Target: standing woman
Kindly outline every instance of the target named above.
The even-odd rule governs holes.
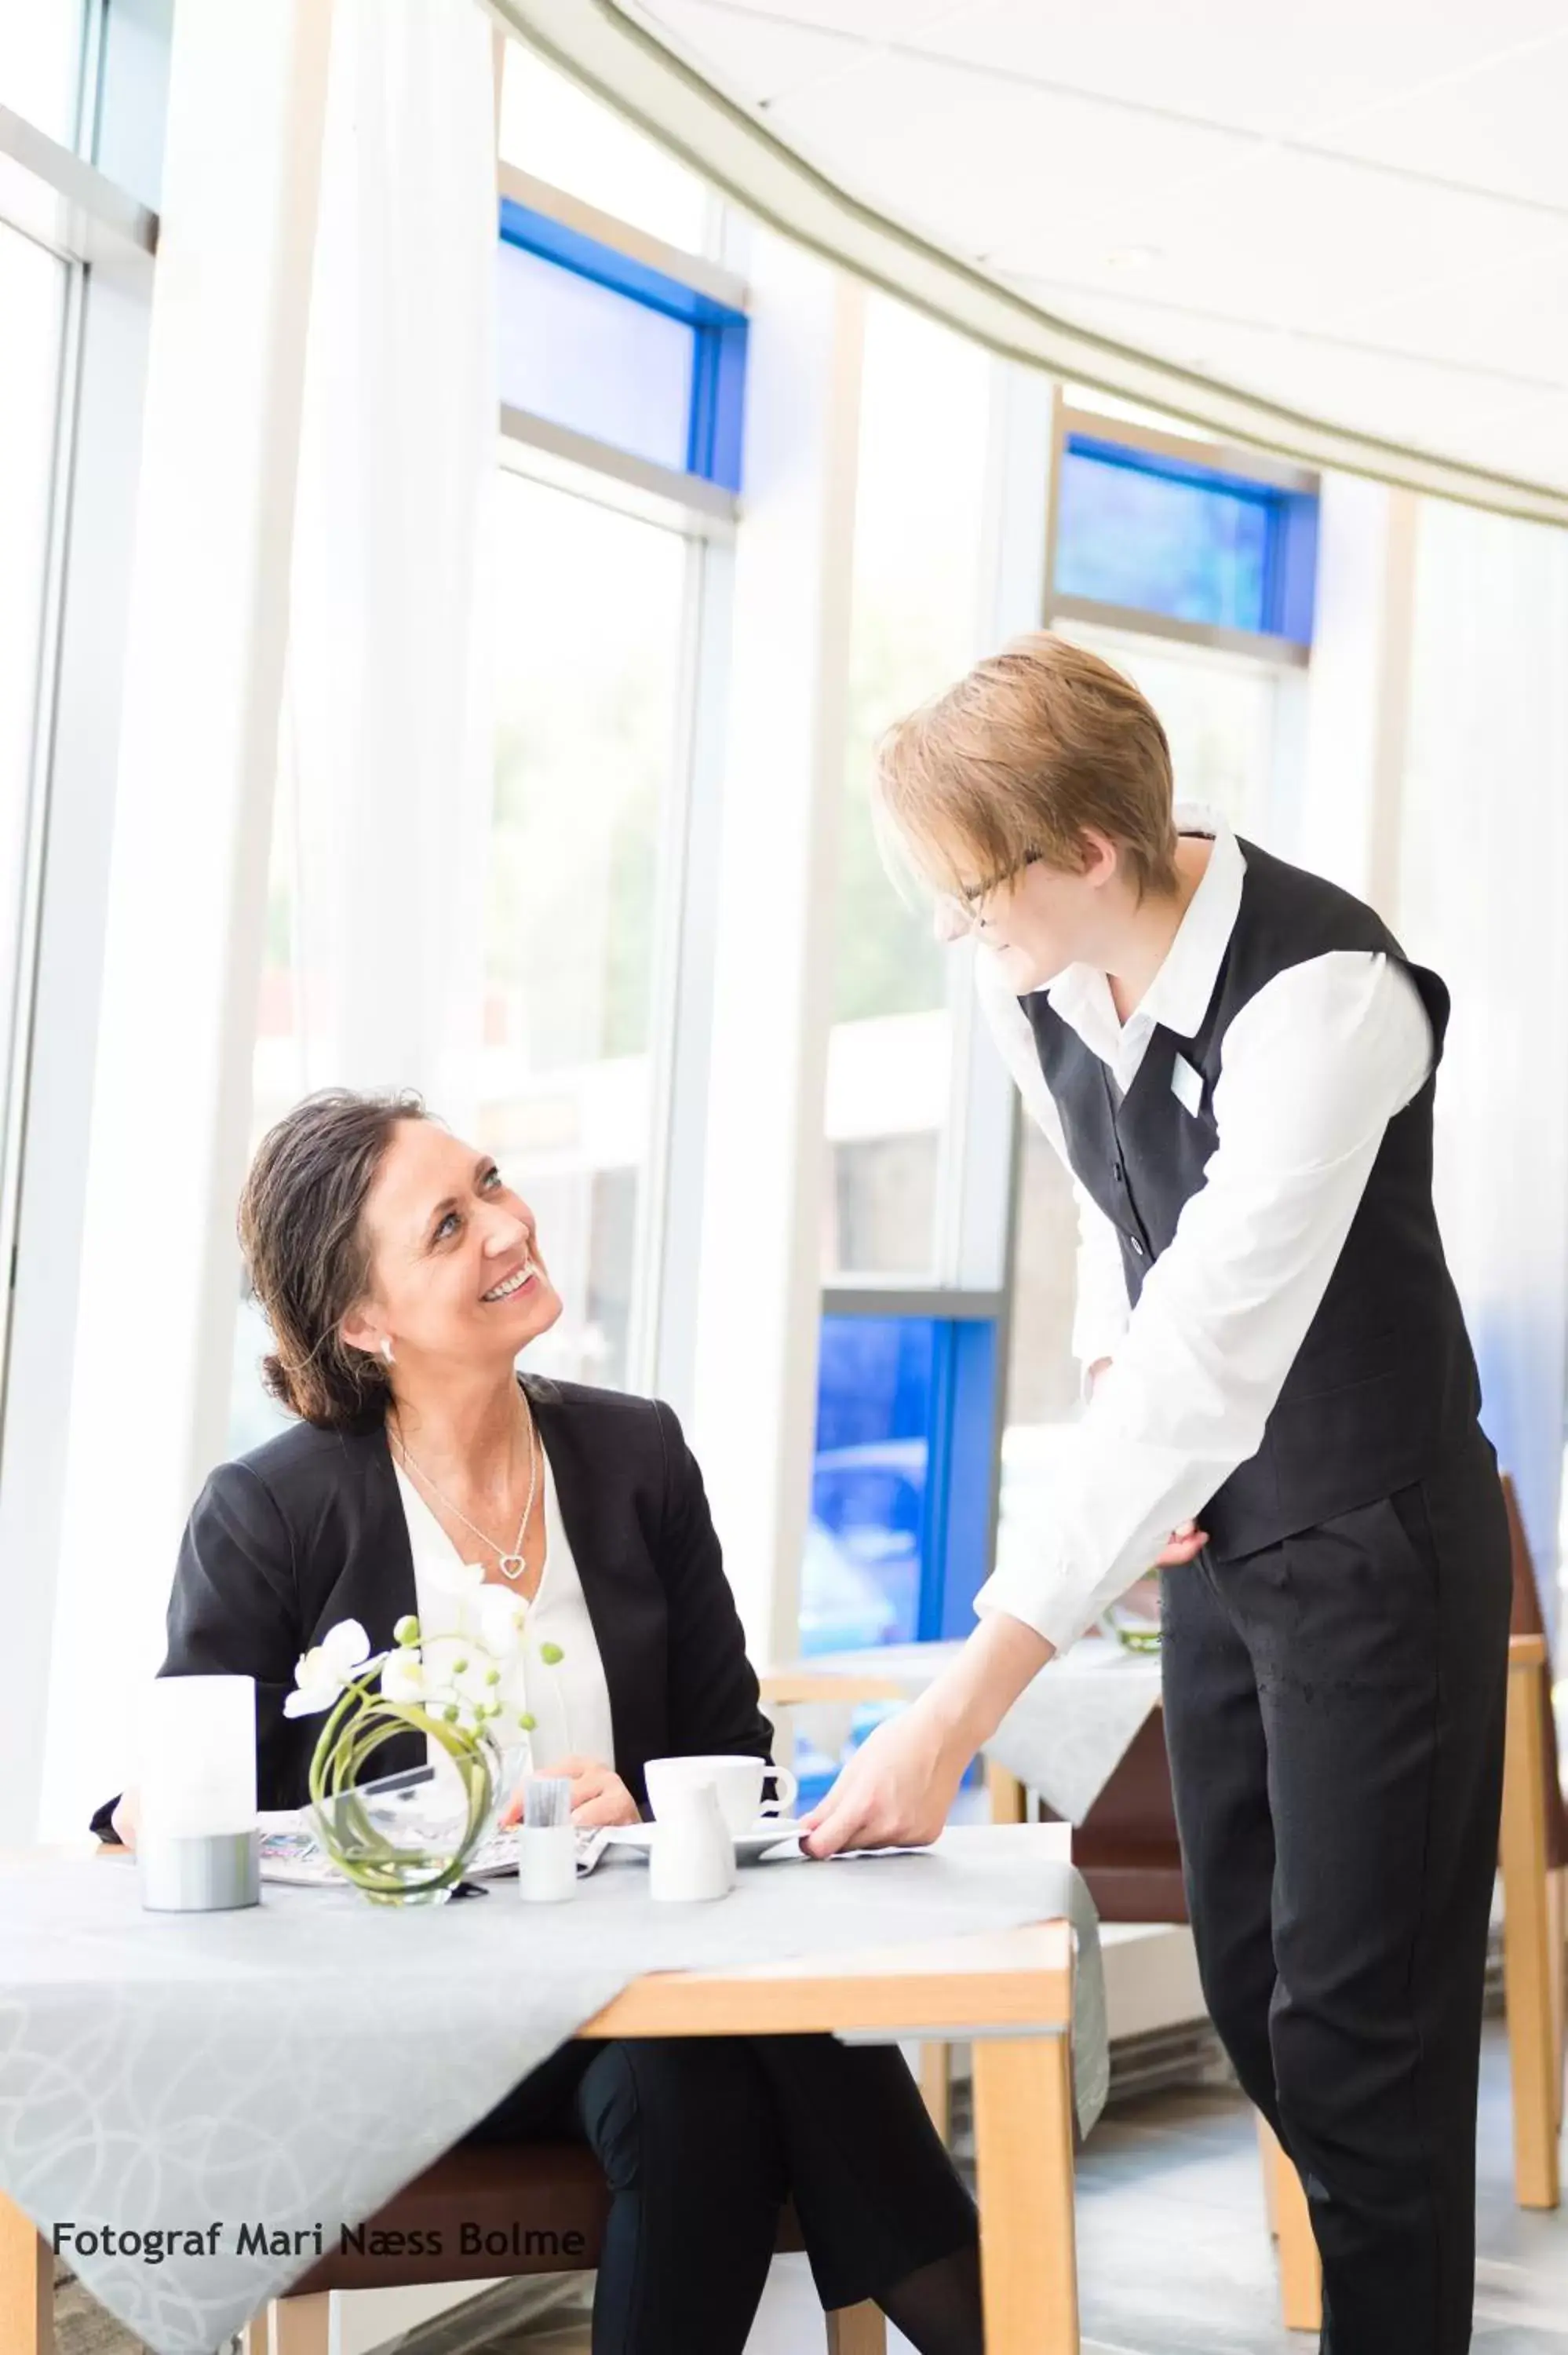
[[[981,1623],[947,1674],[860,1751],[811,1818],[813,1849],[935,1837],[969,1760],[1031,1678],[1157,1560],[1161,1566],[1164,1714],[1189,1905],[1207,2004],[1242,2083],[1301,2171],[1324,2268],[1324,2348],[1336,2355],[1458,2355],[1469,2345],[1474,2270],[1474,2150],[1483,1971],[1500,1805],[1510,1571],[1495,1453],[1478,1424],[1479,1383],[1432,1207],[1433,1099],[1449,996],[1360,900],[1237,838],[1212,814],[1173,807],[1170,751],[1157,717],[1132,685],[1099,658],[1044,633],[1017,642],[891,731],[878,753],[881,810],[945,903],[944,935],[974,930],[980,997],[1028,1107],[1072,1172],[1080,1211],[1078,1343],[1093,1388],[1033,1561],[993,1575],[976,1599]]]

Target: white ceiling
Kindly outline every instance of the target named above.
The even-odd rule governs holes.
[[[732,94],[763,109],[777,133],[837,182],[1021,290],[1059,317],[1357,431],[1539,483],[1568,487],[1568,0],[1317,0],[1310,8],[1245,0],[642,0],[641,13]]]

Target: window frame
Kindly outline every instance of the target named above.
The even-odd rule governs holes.
[[[634,1247],[634,1284],[627,1342],[627,1385],[686,1401],[694,1361],[715,919],[702,882],[716,867],[720,833],[730,625],[749,298],[745,278],[713,259],[677,248],[501,158],[497,148],[498,240],[510,241],[693,325],[697,339],[686,469],[668,468],[538,414],[503,404],[500,411],[500,465],[535,482],[680,534],[686,549],[678,725],[661,830],[650,1009],[650,1110]],[[722,234],[723,216],[710,207],[710,231]]]
[[[1320,478],[1315,472],[1250,448],[1177,434],[1071,405],[1058,393],[1052,427],[1051,483],[1043,627],[1065,618],[1127,634],[1162,638],[1181,645],[1246,656],[1285,672],[1307,668],[1310,657]],[[1275,627],[1256,632],[1192,621],[1060,590],[1056,585],[1060,495],[1065,465],[1075,444],[1102,460],[1149,474],[1253,496],[1270,509],[1270,577],[1266,592]]]
[[[516,167],[498,161],[499,239],[635,304],[683,325],[694,334],[694,361],[684,468],[674,470],[633,458],[629,463],[652,474],[675,496],[700,506],[709,506],[698,485],[736,498],[741,485],[741,448],[748,318],[747,293],[743,280],[705,258],[690,255]],[[629,453],[524,410],[509,410],[522,432],[544,428],[551,438],[565,435],[595,453],[588,460],[620,471]]]
[[[930,1281],[857,1275],[821,1284],[820,1316],[904,1316],[947,1323],[953,1362],[934,1423],[927,1504],[930,1541],[924,1558],[919,1624],[933,1640],[969,1633],[973,1596],[995,1561],[1021,1134],[1018,1092],[984,1026],[972,979],[973,945],[949,951],[948,1005],[953,1024],[948,1102],[938,1167],[937,1266]],[[1036,372],[997,359],[991,368],[983,531],[981,637],[991,643],[1042,624],[1046,591],[1047,539],[1056,460],[1056,388]],[[986,1335],[984,1363],[974,1336]]]
[[[78,152],[94,144],[108,104],[148,101],[146,88],[125,93],[101,70],[108,31],[101,0],[84,12],[76,147],[68,148],[0,103],[0,223],[55,257],[68,272],[57,360],[57,407],[50,470],[49,513],[18,896],[15,1000],[9,1033],[0,1043],[0,1443],[3,1455],[12,1365],[29,1110],[35,1089],[48,840],[54,812],[96,788],[86,776],[60,774],[57,759],[62,692],[89,658],[71,619],[129,571],[130,544],[102,506],[106,477],[124,465],[103,405],[85,374],[101,343],[120,347],[128,313],[132,340],[144,342],[158,229],[157,216]],[[120,648],[101,649],[99,667],[116,666]],[[106,741],[99,754],[111,762],[112,748]]]
[[[5,1119],[0,1140],[0,1561],[31,1563],[43,1573],[12,1582],[9,1625],[20,1693],[0,1747],[0,1828],[17,1839],[35,1838],[47,1742],[66,1497],[66,1440],[76,1374],[77,1318],[98,1071],[98,1019],[131,606],[143,398],[159,223],[141,192],[89,160],[107,152],[132,161],[137,181],[156,187],[169,70],[167,0],[85,0],[75,137],[65,145],[0,104],[0,220],[53,253],[69,272],[58,371],[49,542],[37,679],[14,1018],[5,1053]]]

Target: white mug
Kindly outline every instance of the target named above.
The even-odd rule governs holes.
[[[721,1813],[730,1832],[736,1836],[749,1830],[760,1816],[785,1815],[796,1797],[798,1780],[789,1768],[776,1767],[760,1756],[721,1755],[659,1758],[646,1762],[645,1774],[649,1800],[656,1819],[662,1819],[674,1794],[697,1785],[711,1784],[716,1791]],[[769,1774],[777,1780],[777,1798],[762,1801],[763,1779]]]
[[[649,1851],[651,1897],[661,1902],[698,1902],[716,1899],[729,1892],[736,1878],[733,1839],[722,1814],[714,1783],[693,1781],[666,1793],[665,1806],[653,1828]]]

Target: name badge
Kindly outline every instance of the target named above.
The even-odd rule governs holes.
[[[1174,1056],[1171,1082],[1171,1092],[1190,1115],[1196,1117],[1200,1114],[1202,1092],[1202,1082],[1200,1072],[1178,1051]]]

